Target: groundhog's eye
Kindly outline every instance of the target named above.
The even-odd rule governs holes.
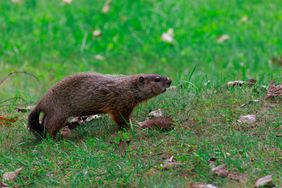
[[[145,80],[143,76],[140,76],[139,78],[139,82],[144,83],[144,79]]]
[[[155,82],[160,82],[161,78],[160,77],[156,77],[155,80]]]

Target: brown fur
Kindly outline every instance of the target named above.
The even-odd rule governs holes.
[[[114,121],[121,127],[126,126],[129,120],[130,115],[136,105],[141,102],[160,94],[166,90],[170,85],[171,82],[168,78],[153,74],[144,74],[128,76],[121,76],[105,75],[93,73],[81,73],[67,77],[48,90],[44,97],[40,101],[35,108],[29,115],[29,124],[28,126],[31,131],[36,132],[42,137],[46,136],[45,131],[54,138],[59,130],[66,125],[66,118],[73,116],[81,116],[106,113],[110,114]],[[42,124],[39,123],[39,115],[42,111],[44,115]]]

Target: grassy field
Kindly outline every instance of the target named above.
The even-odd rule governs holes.
[[[110,11],[104,15],[101,11],[105,1],[75,0],[69,4],[53,0],[23,0],[18,2],[6,0],[0,0],[0,79],[15,71],[25,71],[33,74],[37,79],[25,74],[15,74],[0,85],[0,115],[10,117],[18,117],[17,121],[9,126],[0,126],[0,177],[5,172],[25,167],[14,182],[6,182],[9,186],[32,187],[188,187],[190,183],[202,182],[210,183],[219,187],[253,187],[256,179],[269,174],[273,175],[273,181],[276,186],[282,186],[282,147],[281,142],[282,108],[281,101],[272,102],[265,100],[266,88],[270,81],[282,82],[282,66],[269,63],[271,59],[282,55],[282,5],[280,0],[245,0],[196,0],[159,0],[113,1],[110,5]],[[16,107],[36,103],[49,87],[68,74],[90,71],[111,74],[156,73],[170,77],[177,90],[171,90],[137,107],[132,116],[133,124],[129,131],[119,132],[111,119],[106,116],[74,130],[70,139],[36,141],[26,128],[28,113],[15,112]],[[176,129],[168,132],[162,132],[155,130],[140,130],[135,121],[143,121],[149,112],[160,107],[166,115],[173,117]],[[216,158],[216,165],[225,164],[230,171],[248,175],[245,182],[240,182],[210,174],[209,158]],[[226,83],[231,80],[246,80],[252,78],[257,79],[255,87],[243,87],[227,88]],[[241,124],[237,122],[240,115],[255,114],[258,122],[251,124]],[[161,166],[170,156],[183,165],[164,171]],[[172,27],[174,31],[174,44],[167,44],[161,40],[161,35]],[[130,140],[125,155],[121,155],[116,151],[119,139]],[[219,43],[217,38],[223,35],[229,35],[229,40]],[[103,34],[96,38],[91,33],[98,28]],[[103,60],[97,59],[97,55],[104,56]],[[251,103],[254,99],[260,101]]]

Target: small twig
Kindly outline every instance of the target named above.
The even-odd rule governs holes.
[[[24,71],[14,71],[16,72],[12,72],[7,75],[7,76],[2,79],[0,79],[0,85],[6,81],[9,77],[15,74],[25,74],[32,77],[38,81],[39,80],[34,74]]]

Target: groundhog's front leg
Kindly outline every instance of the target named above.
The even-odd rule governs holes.
[[[113,119],[119,127],[120,129],[127,128],[128,128],[130,113],[130,112],[126,113],[112,113],[112,117]]]

